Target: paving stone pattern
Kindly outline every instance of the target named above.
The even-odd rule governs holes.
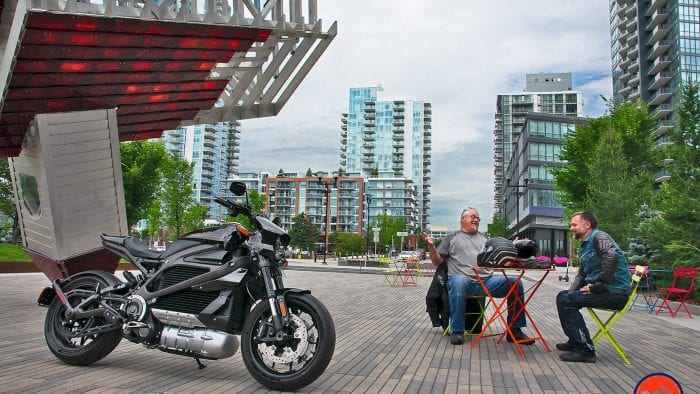
[[[416,287],[382,287],[382,276],[334,272],[288,271],[286,280],[287,286],[307,288],[329,308],[336,326],[337,342],[334,357],[326,372],[302,392],[440,393],[630,393],[641,378],[652,372],[666,372],[680,381],[687,393],[697,393],[700,386],[700,332],[639,311],[628,312],[614,329],[615,336],[633,361],[631,367],[625,364],[605,338],[597,346],[598,361],[594,364],[563,363],[553,345],[564,340],[555,309],[554,298],[559,289],[546,283],[538,291],[528,308],[553,351],[548,353],[541,343],[524,347],[526,358],[521,358],[512,344],[497,344],[495,337],[485,338],[472,350],[468,341],[462,346],[451,346],[440,328],[432,328],[425,310],[425,296],[430,279],[421,279]],[[0,274],[0,363],[0,392],[34,393],[85,392],[101,393],[222,392],[268,392],[247,373],[239,353],[226,360],[204,361],[208,368],[199,371],[194,360],[153,350],[125,341],[103,360],[89,367],[77,367],[63,364],[52,355],[46,346],[43,334],[45,310],[35,305],[40,289],[49,283],[42,274]],[[590,328],[594,323],[586,316]]]

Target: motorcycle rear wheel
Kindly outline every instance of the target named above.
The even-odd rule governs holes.
[[[260,342],[259,334],[272,330],[272,320],[269,302],[262,302],[255,306],[244,322],[241,338],[241,349],[243,360],[248,370],[256,380],[270,389],[282,391],[294,391],[306,386],[315,380],[324,372],[332,357],[335,345],[335,328],[330,314],[322,303],[309,294],[289,294],[285,297],[290,323],[287,332],[289,338],[285,341],[272,343]]]
[[[90,335],[70,338],[69,334],[74,334],[86,329],[105,324],[104,320],[96,317],[77,320],[70,320],[65,317],[66,308],[56,296],[49,307],[45,321],[44,333],[47,344],[52,353],[63,362],[73,365],[88,365],[100,360],[109,354],[121,342],[121,332],[117,330],[94,335]],[[71,305],[77,305],[84,299],[84,295],[76,294],[76,291],[94,292],[97,286],[104,288],[109,286],[103,279],[91,276],[76,279],[68,283],[63,289],[66,296]]]

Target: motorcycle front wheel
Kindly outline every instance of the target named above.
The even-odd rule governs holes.
[[[119,343],[121,339],[121,334],[119,330],[83,336],[76,336],[94,327],[106,324],[103,319],[92,317],[86,319],[70,320],[65,316],[66,308],[56,296],[49,307],[45,321],[44,333],[47,344],[52,353],[59,359],[68,364],[75,365],[88,365],[100,360],[110,353]],[[97,287],[104,288],[109,285],[99,277],[82,277],[69,282],[63,289],[69,303],[75,307],[90,294],[94,293]]]
[[[322,303],[309,294],[289,294],[285,297],[289,323],[286,329],[287,340],[273,342],[260,340],[273,332],[270,304],[262,301],[252,309],[244,324],[241,337],[241,349],[243,360],[247,369],[256,380],[270,389],[282,391],[293,391],[306,386],[315,380],[324,372],[332,357],[335,345],[335,328],[330,314]]]

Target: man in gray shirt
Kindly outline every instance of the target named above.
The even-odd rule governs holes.
[[[465,319],[466,297],[471,296],[485,296],[485,292],[479,283],[473,269],[476,265],[477,256],[482,250],[488,238],[478,231],[480,220],[478,211],[474,208],[469,207],[462,212],[460,220],[460,231],[448,235],[436,249],[433,238],[423,232],[423,236],[429,248],[430,258],[434,266],[447,262],[448,272],[448,279],[447,283],[450,311],[450,343],[457,345],[462,344],[465,327]],[[512,315],[518,315],[511,328],[514,338],[508,337],[509,342],[516,340],[521,344],[530,345],[535,341],[527,337],[520,329],[526,325],[525,315],[512,295],[508,300],[508,315],[507,319],[510,325]],[[509,291],[509,281],[503,276],[493,276],[491,270],[479,268],[478,272],[484,283],[494,297],[502,297]],[[522,284],[518,283],[518,296],[523,300],[523,291]],[[511,282],[516,278],[509,278]]]

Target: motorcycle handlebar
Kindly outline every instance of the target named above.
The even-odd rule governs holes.
[[[232,203],[227,200],[224,199],[219,197],[216,197],[214,201],[217,203],[226,207],[229,208],[232,206]]]

